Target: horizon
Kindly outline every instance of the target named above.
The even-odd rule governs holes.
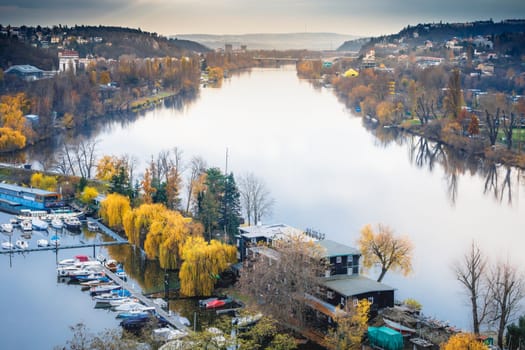
[[[113,26],[135,28],[165,36],[197,34],[223,35],[275,34],[298,33],[329,33],[362,37],[386,35],[396,33],[406,27],[424,23],[458,23],[492,19],[495,23],[505,19],[525,18],[525,3],[512,0],[502,0],[496,3],[491,0],[466,0],[459,2],[455,0],[375,0],[364,3],[352,0],[336,0],[320,3],[315,0],[295,0],[288,2],[277,0],[269,0],[262,2],[251,0],[226,0],[220,1],[198,0],[113,0],[109,2],[102,0],[78,3],[65,0],[49,0],[42,2],[31,0],[0,0],[0,23],[15,26],[51,26],[60,24],[70,26],[78,25]]]

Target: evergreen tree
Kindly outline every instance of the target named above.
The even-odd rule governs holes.
[[[224,178],[224,192],[221,209],[221,217],[218,224],[223,228],[225,233],[232,240],[240,224],[241,213],[240,194],[235,181],[233,173],[231,173]]]
[[[126,168],[122,166],[120,166],[116,175],[113,175],[110,182],[110,193],[117,193],[121,194],[130,198],[133,196],[133,191]]]
[[[218,168],[211,168],[206,171],[206,176],[205,189],[198,194],[197,199],[197,217],[202,223],[208,236],[209,241],[211,238],[212,232],[218,228],[221,210],[221,205],[224,192],[224,176]]]

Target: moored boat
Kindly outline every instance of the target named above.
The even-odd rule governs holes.
[[[32,218],[31,221],[32,229],[35,230],[47,230],[49,225],[48,224],[47,222],[37,218]]]
[[[116,315],[116,318],[124,318],[141,317],[150,315],[154,313],[155,309],[154,307],[144,307],[146,308],[132,310],[120,312]]]
[[[8,250],[12,250],[14,247],[14,246],[11,242],[7,241],[5,241],[1,243],[2,249]]]
[[[0,229],[3,230],[1,231],[7,234],[12,234],[13,230],[13,224],[9,223],[4,223],[0,225]]]
[[[87,227],[88,231],[95,232],[99,230],[99,227],[97,223],[93,221],[88,221],[87,223]]]
[[[81,222],[80,221],[77,217],[73,216],[63,219],[65,220],[63,221],[65,226],[68,230],[76,231],[80,230],[81,226]]]
[[[20,222],[20,226],[23,232],[28,232],[32,231],[33,227],[32,226],[32,222],[29,220],[23,220]]]
[[[49,241],[45,239],[41,239],[37,240],[37,246],[40,247],[45,247],[49,245]]]
[[[101,294],[103,294],[111,292],[113,290],[120,289],[122,288],[118,285],[114,284],[108,284],[106,285],[98,286],[90,288],[90,294],[93,296]]]
[[[49,245],[52,246],[59,246],[60,244],[60,240],[59,236],[55,235],[53,235],[50,239]]]
[[[53,228],[58,230],[63,228],[64,226],[64,225],[63,221],[59,218],[53,218],[51,221],[51,225]]]
[[[29,245],[27,241],[25,240],[16,240],[15,245],[17,248],[25,250],[26,249],[28,249]]]

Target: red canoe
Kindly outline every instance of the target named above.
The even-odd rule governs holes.
[[[225,302],[226,301],[217,299],[218,300],[213,300],[207,303],[206,305],[206,309],[210,309],[217,308],[221,307],[225,305]]]

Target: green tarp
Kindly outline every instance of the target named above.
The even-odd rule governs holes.
[[[368,327],[368,337],[370,344],[380,347],[386,350],[403,350],[403,339],[402,334],[394,330],[387,327]]]

